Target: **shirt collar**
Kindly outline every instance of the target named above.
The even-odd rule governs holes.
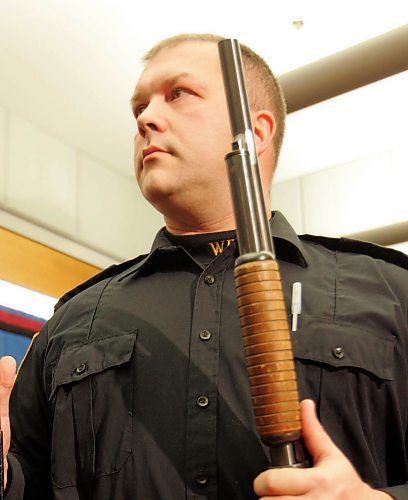
[[[271,230],[275,247],[276,253],[278,259],[297,264],[303,267],[308,267],[304,245],[292,227],[282,213],[278,211],[273,211],[271,222]]]
[[[276,254],[278,259],[304,267],[308,266],[305,249],[301,241],[296,233],[282,213],[278,211],[273,211],[270,223],[273,237]],[[165,228],[163,227],[158,232],[153,242],[150,253],[142,260],[135,265],[126,275],[132,274],[139,270],[161,254],[173,254],[177,249],[167,237]],[[238,257],[236,246],[232,245],[223,252],[235,252]]]

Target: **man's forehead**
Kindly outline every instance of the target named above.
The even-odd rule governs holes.
[[[146,87],[150,88],[156,82],[174,81],[181,78],[193,78],[206,73],[203,67],[213,66],[215,71],[219,65],[219,57],[216,43],[204,41],[184,41],[174,46],[165,47],[160,50],[152,59],[148,61],[140,76],[136,86],[134,95],[143,92]]]
[[[197,69],[203,64],[213,64],[219,60],[217,46],[214,42],[196,41],[184,41],[176,45],[162,48],[152,59],[147,62],[144,72],[153,71],[157,70],[161,68],[166,69],[170,69],[176,65],[178,71],[191,71],[191,68]]]
[[[207,54],[207,57],[211,58],[218,55],[217,43],[213,41],[203,40],[181,40],[171,45],[161,47],[148,62],[149,64],[161,58],[166,59],[170,57],[175,57],[179,56],[186,57],[193,55],[199,52],[203,54]]]
[[[136,101],[143,94],[148,91],[154,90],[155,87],[159,87],[162,85],[166,85],[170,86],[182,80],[195,79],[195,74],[185,71],[177,72],[173,71],[171,72],[164,72],[161,74],[156,74],[154,78],[143,73],[139,79],[132,97],[132,101]]]

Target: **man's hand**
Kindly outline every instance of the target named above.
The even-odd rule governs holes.
[[[6,356],[0,359],[0,405],[1,427],[3,434],[3,446],[4,468],[4,487],[6,487],[7,481],[7,472],[8,468],[7,455],[10,445],[10,433],[9,404],[10,394],[14,383],[16,372],[16,360],[10,356]]]
[[[278,498],[284,500],[304,498],[328,500],[363,500],[388,499],[392,498],[386,493],[373,489],[363,482],[349,461],[333,442],[324,430],[316,416],[314,402],[310,400],[303,400],[301,405],[302,435],[306,446],[313,459],[314,467],[309,469],[293,468],[282,468],[270,469],[262,473],[255,479],[254,484],[255,493],[263,500]]]

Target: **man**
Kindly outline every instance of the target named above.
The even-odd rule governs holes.
[[[16,381],[10,402],[12,444],[9,453],[8,498],[79,499],[210,499],[295,498],[354,499],[408,498],[404,485],[381,492],[379,488],[406,483],[408,469],[405,442],[408,414],[406,391],[407,361],[407,260],[402,255],[367,245],[313,237],[298,238],[280,214],[274,214],[272,224],[286,298],[294,281],[303,282],[304,298],[298,331],[293,339],[301,396],[315,399],[320,419],[334,440],[322,429],[310,400],[302,402],[302,432],[314,464],[312,469],[268,469],[268,452],[256,435],[237,317],[232,271],[237,252],[224,156],[232,146],[215,36],[190,36],[167,40],[151,51],[131,101],[138,129],[135,139],[135,173],[144,197],[163,214],[166,226],[156,238],[150,254],[108,270],[63,298],[57,311],[33,343]],[[245,49],[244,60],[248,80],[254,130],[268,214],[270,210],[268,193],[283,133],[284,107],[272,76],[258,58]],[[10,434],[7,423],[8,396],[13,377],[12,361],[7,357],[1,361],[0,378],[2,412],[7,451]]]

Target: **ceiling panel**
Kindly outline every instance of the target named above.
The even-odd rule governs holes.
[[[408,113],[408,71],[399,74],[296,112],[289,115],[287,121],[287,134],[282,151],[279,167],[274,180],[279,182],[368,156],[402,145],[407,143],[406,120]]]

